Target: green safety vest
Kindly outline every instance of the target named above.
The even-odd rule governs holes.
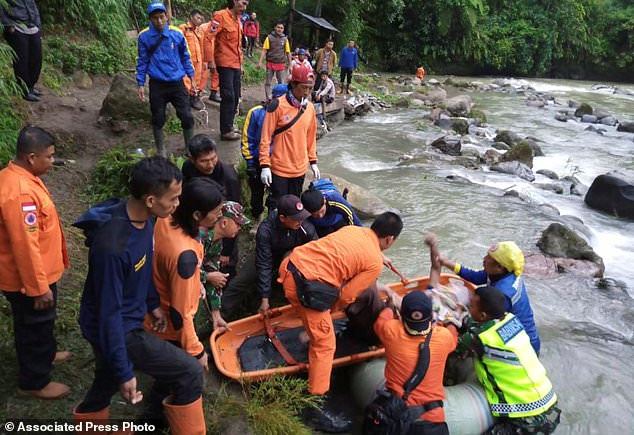
[[[476,374],[485,391],[493,415],[514,418],[528,417],[542,414],[556,403],[557,397],[547,376],[545,369],[539,360],[531,345],[530,340],[521,323],[513,314],[508,313],[505,317],[486,330],[478,334],[479,338],[483,345],[484,353],[475,363]]]

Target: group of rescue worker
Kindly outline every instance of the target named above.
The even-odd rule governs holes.
[[[309,98],[316,81],[312,68],[299,64],[292,67],[288,85],[279,84],[271,89],[271,102],[254,107],[247,114],[240,145],[246,164],[256,245],[238,270],[236,236],[248,221],[241,204],[240,182],[234,167],[219,160],[216,143],[208,134],[195,135],[183,76],[187,75],[192,90],[204,79],[194,71],[184,34],[169,27],[163,3],[153,3],[147,8],[151,27],[140,34],[137,79],[141,99],[147,74],[150,78],[150,102],[155,138],[160,152],[166,104],[172,102],[183,124],[189,155],[181,170],[163,156],[143,158],[132,168],[128,198],[107,200],[88,209],[73,225],[84,232],[88,249],[88,269],[78,319],[82,334],[92,348],[96,360],[93,383],[72,414],[76,421],[108,420],[112,397],[118,390],[128,403],[146,403],[144,418],[167,421],[173,434],[206,434],[202,397],[205,371],[209,368],[208,354],[195,329],[194,318],[202,303],[209,310],[214,329],[228,328],[227,320],[258,311],[266,313],[273,303],[291,303],[309,336],[308,394],[326,397],[320,406],[305,410],[306,421],[320,431],[349,432],[352,421],[334,410],[328,400],[336,340],[331,312],[347,307],[365,292],[386,294],[390,303],[375,313],[371,326],[385,348],[387,390],[402,399],[406,382],[418,365],[419,347],[427,341],[430,356],[424,378],[404,399],[409,407],[421,407],[408,430],[410,434],[448,434],[442,407],[444,370],[448,354],[473,355],[476,375],[483,387],[496,421],[491,434],[552,433],[559,422],[558,399],[539,360],[540,342],[523,276],[524,256],[515,243],[507,241],[494,244],[483,258],[483,270],[474,271],[441,255],[435,235],[426,238],[431,260],[430,286],[436,288],[442,266],[480,287],[471,294],[469,315],[434,322],[432,302],[426,291],[412,291],[402,298],[377,281],[384,265],[392,263],[383,253],[398,239],[404,225],[400,215],[388,211],[376,217],[369,228],[362,225],[351,204],[335,189],[319,189],[323,182],[317,163],[316,112]],[[18,388],[21,394],[42,399],[58,399],[69,395],[70,387],[51,380],[53,365],[69,360],[71,353],[57,351],[54,333],[58,282],[69,265],[61,223],[51,196],[40,177],[52,168],[55,140],[42,128],[27,126],[18,135],[15,158],[0,174],[0,287],[11,305],[19,369]],[[239,18],[249,1],[230,0],[227,8],[215,13],[206,35],[213,34],[203,56],[210,70],[219,72],[221,99],[221,139],[233,132],[233,119],[240,91],[241,33]],[[156,380],[146,398],[139,389],[135,371],[146,373]],[[310,167],[314,181],[304,190],[305,174]],[[181,59],[182,63],[165,62],[166,57]],[[189,24],[201,25],[194,13]]]

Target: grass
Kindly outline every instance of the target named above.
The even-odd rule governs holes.
[[[289,434],[308,435],[312,432],[303,424],[299,416],[304,408],[319,405],[319,399],[315,396],[306,395],[307,381],[299,378],[277,376],[258,383],[248,383],[242,384],[242,389],[239,395],[228,393],[228,385],[223,385],[217,393],[206,397],[206,414],[208,418],[208,432],[217,433],[226,428],[227,422],[247,420],[249,426],[256,434],[265,435],[278,435]]]

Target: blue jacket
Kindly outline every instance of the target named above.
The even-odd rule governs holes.
[[[362,226],[361,222],[353,210],[351,205],[338,191],[323,192],[326,202],[326,213],[323,218],[317,219],[310,217],[307,219],[315,226],[318,236],[321,238],[345,226],[349,225]]]
[[[257,167],[259,164],[259,147],[263,123],[266,112],[266,107],[260,104],[255,106],[248,111],[246,116],[242,134],[241,154],[246,161],[248,167]]]
[[[146,314],[159,306],[159,297],[154,286],[152,272],[154,223],[149,219],[142,230],[132,225],[127,214],[126,201],[112,199],[96,205],[83,214],[73,225],[83,230],[86,237],[86,244],[89,248],[88,272],[80,304],[79,322],[82,335],[103,354],[118,383],[126,382],[134,376],[132,363],[128,358],[125,337],[128,332],[143,328],[143,321]]]
[[[194,70],[185,38],[180,29],[172,26],[165,26],[161,33],[150,23],[149,27],[140,32],[138,38],[138,53],[136,73],[137,86],[144,86],[147,74],[153,79],[165,82],[176,82],[182,80],[185,74],[194,80]],[[161,38],[160,44],[150,57],[150,51],[158,42]]]
[[[530,338],[531,344],[538,355],[540,350],[540,340],[534,319],[533,313],[525,286],[524,281],[522,277],[517,277],[512,273],[507,274],[495,281],[491,281],[485,270],[475,271],[462,266],[460,267],[459,276],[477,285],[488,284],[500,290],[506,297],[507,306],[506,310],[514,314],[521,322]]]
[[[350,48],[346,46],[341,51],[340,55],[339,64],[340,68],[356,69],[358,64],[358,50],[355,48]]]

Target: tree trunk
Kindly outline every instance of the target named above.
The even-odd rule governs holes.
[[[292,35],[292,31],[294,14],[293,9],[294,11],[295,7],[296,0],[291,0],[290,3],[290,9],[289,13],[288,24],[287,35],[291,43],[292,43],[293,40]]]

